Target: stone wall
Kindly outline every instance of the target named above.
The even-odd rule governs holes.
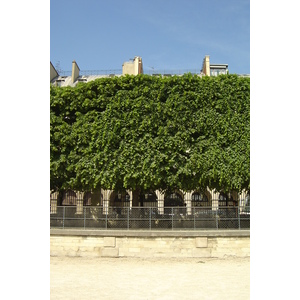
[[[246,257],[250,257],[250,233],[248,230],[189,232],[183,231],[179,232],[171,231],[173,232],[134,231],[127,231],[65,230],[53,230],[52,228],[50,238],[50,256],[57,256],[101,257],[140,257],[144,258],[151,257],[207,257],[205,258],[213,257],[222,258],[227,256]]]

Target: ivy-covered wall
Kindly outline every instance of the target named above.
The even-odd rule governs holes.
[[[104,189],[161,190],[174,189],[189,190],[211,188],[240,191],[250,189],[250,78],[245,78],[234,75],[223,75],[216,77],[203,77],[187,74],[183,76],[159,77],[144,75],[103,78],[87,83],[80,83],[75,87],[58,87],[50,86],[50,142],[51,156],[50,169],[51,189],[57,190],[69,188],[79,190]]]

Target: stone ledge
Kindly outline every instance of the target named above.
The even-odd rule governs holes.
[[[52,228],[50,231],[50,236],[81,236],[118,237],[250,237],[250,229],[244,230],[190,230],[140,230],[113,230],[81,229],[56,229]]]

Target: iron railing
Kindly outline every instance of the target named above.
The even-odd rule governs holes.
[[[169,76],[178,75],[182,75],[188,73],[196,74],[200,74],[200,69],[151,69],[143,70],[143,74],[151,75],[155,76],[156,75]],[[122,69],[110,69],[108,70],[80,70],[80,75],[86,76],[93,75],[122,75]],[[70,71],[60,70],[59,72],[60,76],[70,76],[72,75],[72,71]]]
[[[213,209],[210,207],[193,207],[189,208],[183,207],[165,207],[160,209],[155,207],[113,207],[91,206],[57,206],[55,210],[50,210],[50,228],[71,228],[94,229],[146,229],[150,230],[163,229],[232,229],[250,229],[250,210],[243,211],[238,207],[224,207],[217,209]]]
[[[188,73],[196,74],[200,74],[200,69],[171,69],[173,70],[167,69],[151,69],[147,70],[144,70],[144,74],[153,75],[155,76],[156,75],[170,76],[177,75],[182,75]]]

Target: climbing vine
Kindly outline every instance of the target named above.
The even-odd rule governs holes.
[[[70,188],[78,190],[97,189],[101,187],[107,189],[137,189],[141,190],[158,189],[165,190],[175,188],[186,190],[199,189],[207,187],[226,190],[250,189],[250,79],[231,75],[221,75],[217,77],[199,77],[190,73],[183,76],[159,77],[144,75],[103,78],[86,83],[80,83],[75,87],[58,87],[50,86],[50,171],[51,189],[57,190]]]

